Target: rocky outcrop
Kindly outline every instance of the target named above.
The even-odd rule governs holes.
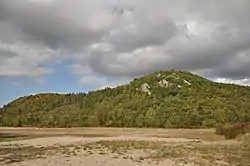
[[[146,83],[145,83],[141,85],[141,91],[149,94],[150,95],[151,95],[150,88],[150,86]]]

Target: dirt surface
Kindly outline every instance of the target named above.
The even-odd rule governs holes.
[[[76,143],[90,143],[100,141],[162,141],[172,143],[197,142],[195,141],[202,142],[196,139],[176,138],[164,138],[152,137],[132,136],[125,136],[103,137],[93,137],[89,138],[85,137],[66,136],[56,137],[50,137],[38,138],[23,140],[7,142],[2,142],[1,141],[0,146],[22,145],[23,146],[35,146],[39,147],[43,146],[43,147],[47,146],[60,145],[68,145]]]
[[[239,163],[247,166],[249,160],[242,160],[244,154],[239,147],[241,143],[234,140],[226,140],[222,137],[215,135],[213,130],[207,130],[151,129],[139,129],[87,128],[57,129],[18,128],[0,128],[0,165],[13,166],[44,166],[96,166],[135,166],[139,165],[148,166],[155,165],[174,166],[187,165],[185,166],[212,165],[233,165]],[[14,136],[9,139],[2,139],[7,136]],[[227,153],[232,151],[232,156]]]
[[[42,159],[27,161],[20,163],[15,163],[11,165],[16,166],[24,166],[22,165],[29,166],[33,166],[35,162],[37,166],[42,166],[46,165],[57,166],[68,166],[72,165],[72,166],[76,165],[93,166],[118,166],[116,165],[123,166],[152,166],[156,164],[162,166],[177,166],[175,165],[177,164],[170,160],[166,160],[163,162],[157,164],[158,163],[151,162],[149,161],[135,162],[131,160],[125,159],[116,158],[115,159],[113,155],[96,155],[92,156],[74,156],[67,158],[63,156],[57,156],[49,157],[45,159]],[[189,164],[186,166],[190,165],[191,166],[193,164]]]

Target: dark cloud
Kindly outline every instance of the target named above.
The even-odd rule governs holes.
[[[133,0],[109,1],[95,0],[86,2],[75,0],[49,0],[45,1],[35,0],[0,0],[0,75],[26,75],[35,76],[28,72],[31,69],[41,75],[53,72],[39,66],[59,60],[72,60],[77,65],[104,76],[121,77],[132,77],[146,74],[157,70],[176,69],[188,70],[200,73],[211,78],[225,78],[235,80],[244,80],[249,78],[250,54],[250,2],[246,0],[223,0],[219,1],[181,0],[174,1],[170,0]]]
[[[0,13],[0,21],[2,20],[22,33],[24,34],[22,39],[31,42],[38,42],[46,45],[52,49],[66,48],[69,50],[81,50],[86,46],[99,39],[102,34],[101,30],[100,32],[96,31],[87,26],[68,17],[61,13],[60,6],[52,3],[52,4],[41,5],[40,3],[36,2],[22,1],[12,0],[8,1],[4,0],[0,3],[2,9]],[[85,21],[84,19],[81,21]]]
[[[147,20],[142,20],[144,19],[136,18],[139,20],[133,20],[133,18],[130,18],[131,23],[126,28],[126,24],[124,27],[115,27],[118,29],[112,30],[111,29],[111,34],[108,35],[106,41],[111,44],[115,46],[115,50],[118,52],[127,52],[132,51],[138,48],[141,48],[149,46],[155,46],[164,44],[164,43],[176,34],[178,30],[176,26],[175,27],[175,22],[168,17],[164,17],[162,18],[147,18]]]

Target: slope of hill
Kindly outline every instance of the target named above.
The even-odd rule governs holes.
[[[108,88],[94,92],[73,94],[41,94],[28,96],[20,98],[8,104],[0,109],[0,126],[29,126],[52,127],[69,127],[92,126],[115,127],[212,127],[222,123],[250,122],[250,87],[237,85],[216,83],[188,72],[171,70],[173,71],[161,71],[140,78],[136,78],[127,85],[120,86],[114,89]]]

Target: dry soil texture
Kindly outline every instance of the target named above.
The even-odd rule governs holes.
[[[249,149],[243,144],[241,140],[226,140],[222,137],[214,134],[214,130],[178,129],[138,129],[106,128],[81,128],[59,129],[15,128],[0,128],[0,165],[13,166],[71,166],[135,166],[139,165],[148,166],[160,165],[165,166],[190,166],[231,165],[237,165],[246,166],[250,165],[250,156]]]

